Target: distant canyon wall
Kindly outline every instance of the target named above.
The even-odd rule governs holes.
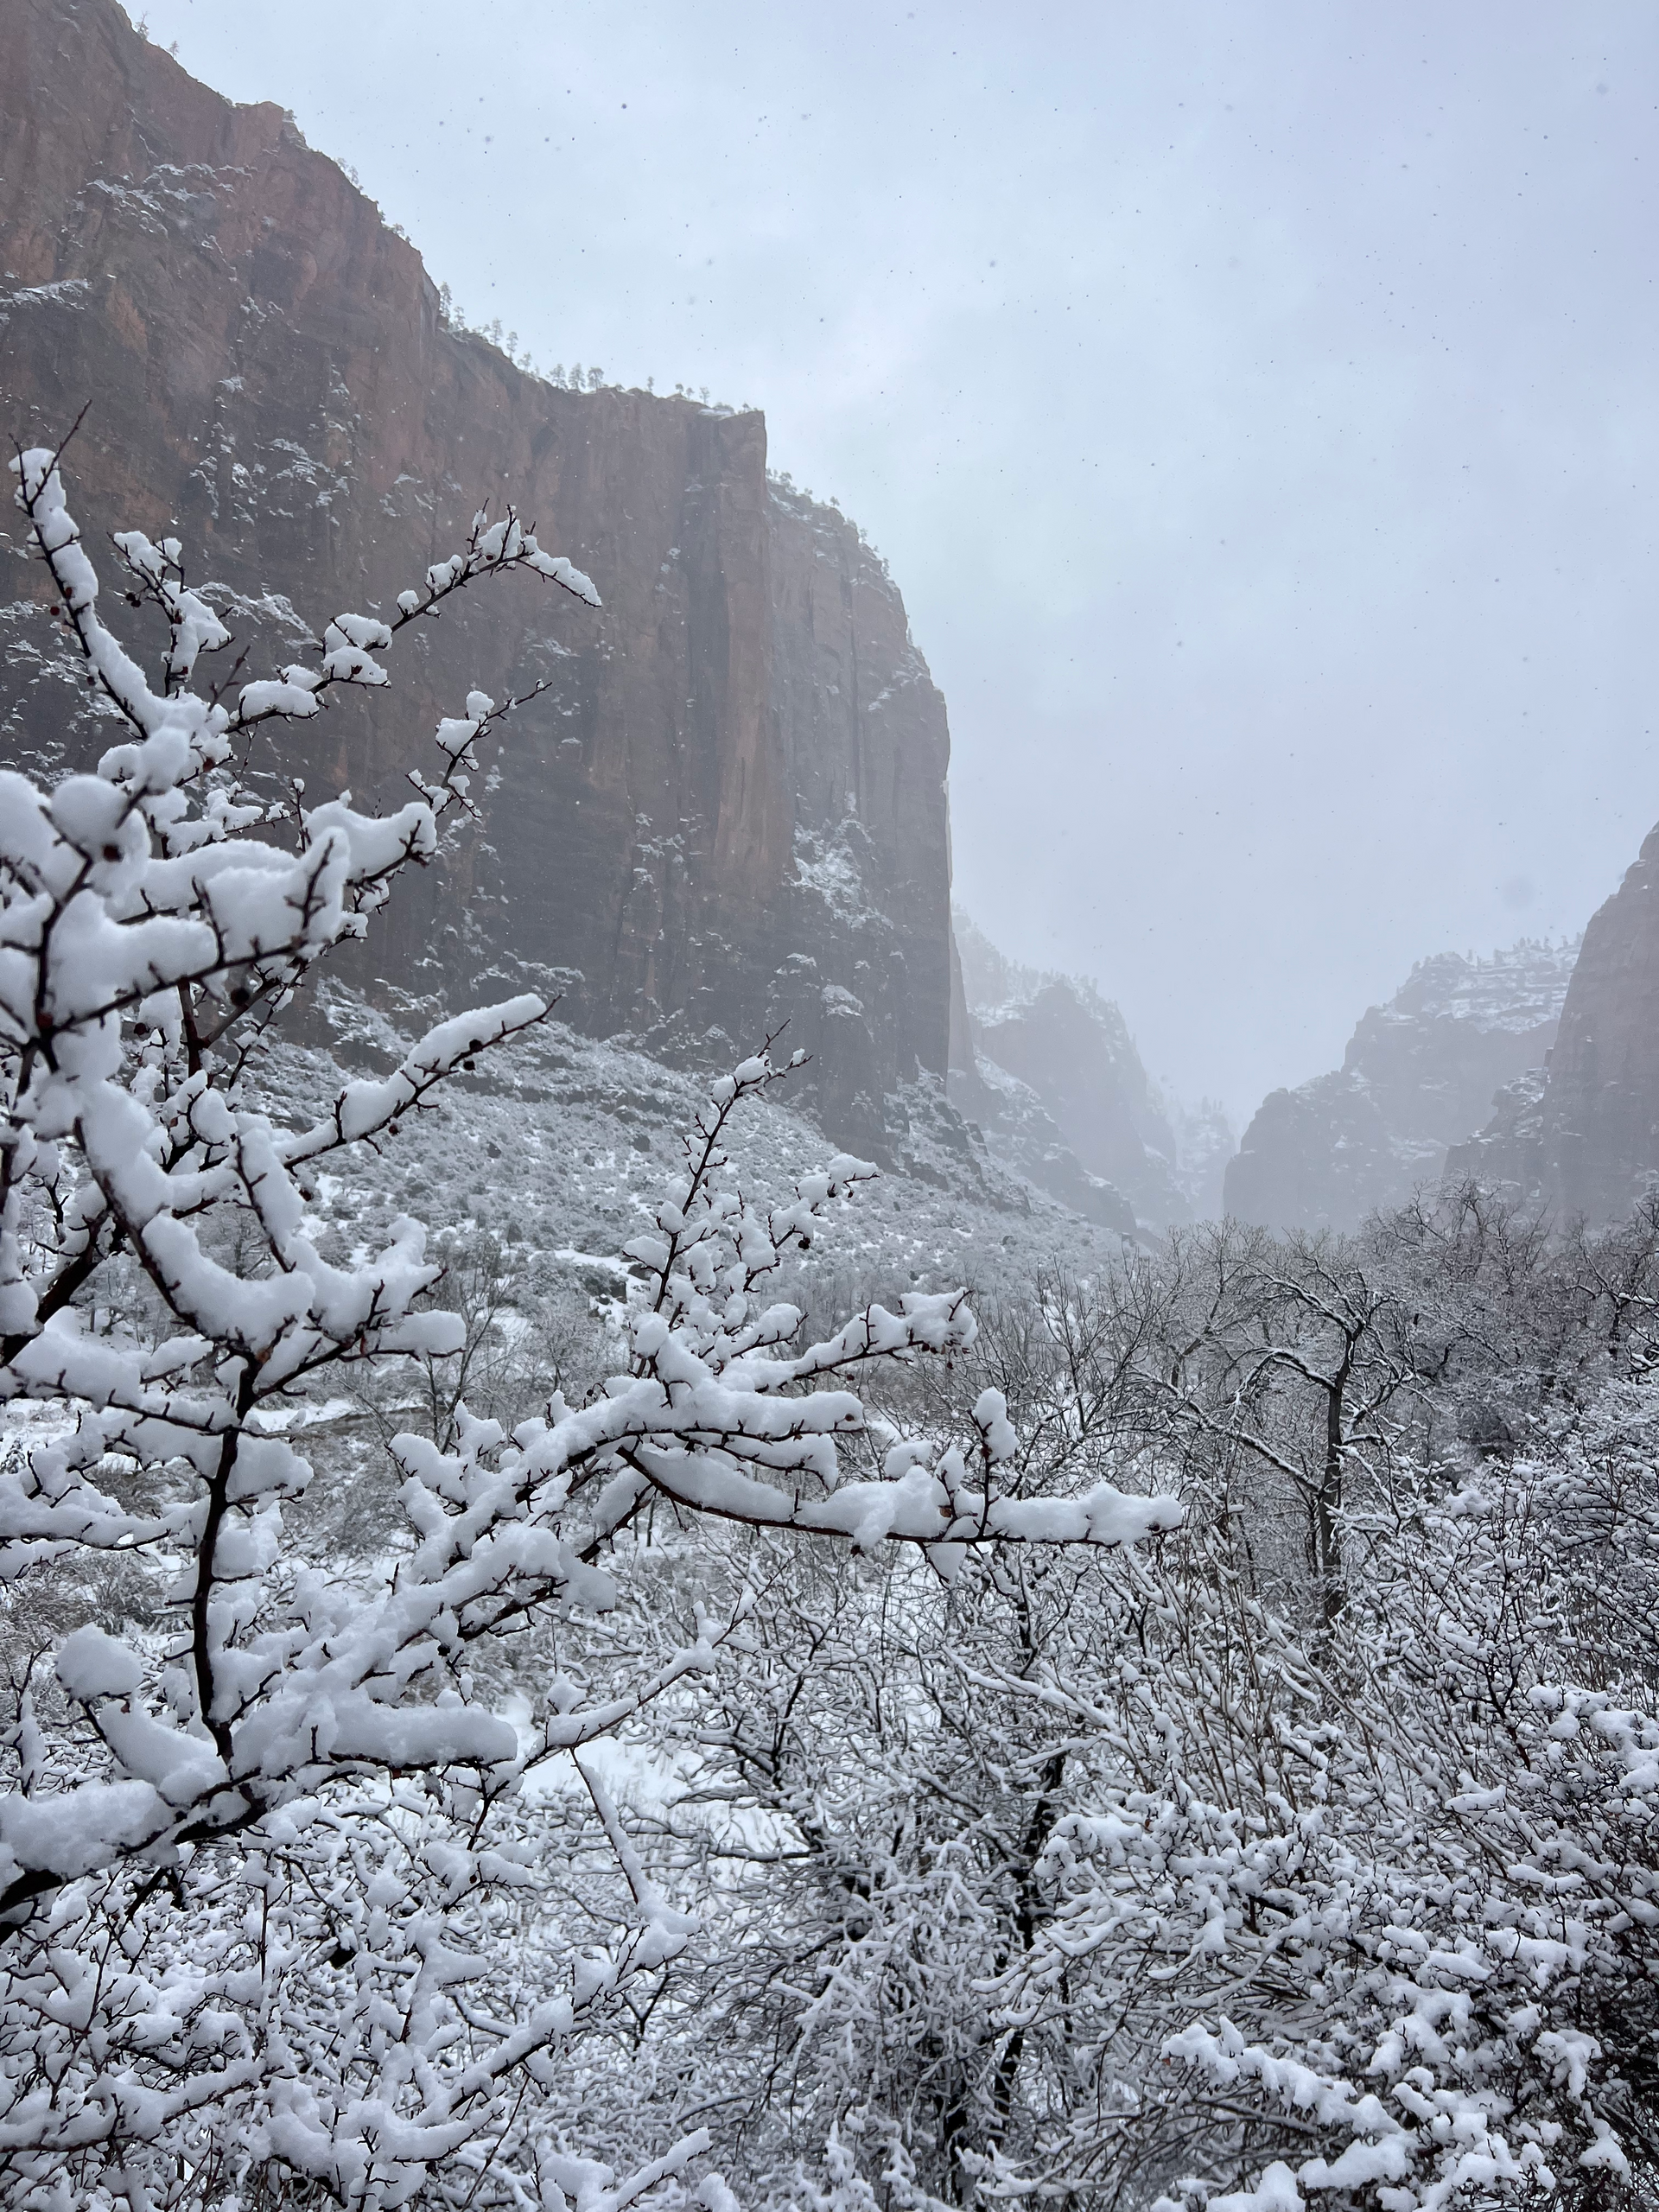
[[[1265,1100],[1226,1171],[1225,1203],[1230,1214],[1279,1229],[1354,1228],[1370,1210],[1402,1205],[1417,1187],[1475,1182],[1545,1211],[1560,1227],[1579,1218],[1598,1226],[1620,1218],[1659,1182],[1659,827],[1579,939],[1558,946],[1526,942],[1480,961],[1447,954],[1421,963],[1392,1001],[1365,1014],[1350,1042],[1342,1069]]]
[[[1619,1217],[1659,1179],[1659,828],[1653,830],[1617,890],[1592,917],[1566,995],[1548,1068],[1532,1080],[1509,1087],[1481,1134],[1452,1152],[1450,1172],[1508,1186],[1548,1205],[1563,1218],[1603,1223]]]
[[[1180,1117],[1189,1143],[1183,1147],[1170,1105],[1149,1077],[1120,1010],[1084,979],[1039,972],[1009,961],[959,909],[955,920],[958,956],[952,1020],[950,1098],[982,1130],[993,1156],[1035,1185],[1100,1225],[1129,1235],[1189,1220],[1219,1180],[1212,1171],[1214,1108]]]
[[[522,578],[489,586],[397,643],[385,702],[345,701],[316,728],[283,731],[251,766],[396,800],[410,766],[431,766],[431,729],[467,692],[549,688],[510,723],[481,796],[483,825],[389,916],[373,946],[380,977],[416,993],[467,989],[498,963],[580,970],[564,1007],[583,1027],[699,1057],[745,1047],[787,1016],[826,1123],[842,1141],[882,1148],[897,1086],[948,1067],[950,995],[946,716],[888,575],[849,520],[768,480],[764,417],[636,391],[562,390],[524,372],[484,339],[449,327],[416,251],[276,106],[230,105],[139,36],[111,0],[0,0],[0,422],[10,436],[54,442],[90,402],[65,468],[89,543],[118,526],[177,534],[262,674],[342,608],[374,612],[458,544],[477,505],[509,500],[600,587],[602,613]],[[67,682],[13,531],[0,609],[6,748],[48,764],[93,757],[110,733]]]
[[[1349,1043],[1341,1069],[1269,1095],[1255,1116],[1225,1173],[1226,1212],[1244,1221],[1281,1230],[1353,1229],[1373,1210],[1402,1205],[1418,1187],[1439,1185],[1454,1147],[1490,1116],[1495,1093],[1543,1067],[1555,1039],[1579,947],[1526,941],[1484,960],[1447,953],[1421,962],[1393,998],[1363,1014]]]

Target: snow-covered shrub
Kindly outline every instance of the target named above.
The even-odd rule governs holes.
[[[960,1390],[996,1376],[1019,1440],[1008,1476],[1046,1493],[1140,1454],[1144,1478],[1182,1483],[1188,1521],[1154,1553],[1024,1554],[972,1563],[947,1587],[897,1562],[831,1578],[796,1554],[749,1562],[755,1611],[715,1698],[685,1716],[695,1779],[649,1830],[648,1856],[665,1869],[717,1854],[724,1942],[681,1974],[696,1999],[652,2023],[662,2047],[635,2080],[741,2117],[744,2191],[796,2205],[1066,2199],[1081,2204],[1414,2209],[1538,2201],[1650,2202],[1659,2147],[1659,1386],[1640,1376],[1607,1382],[1574,1424],[1516,1457],[1470,1452],[1459,1465],[1354,1454],[1338,1532],[1351,1569],[1340,1608],[1299,1607],[1303,1628],[1264,1602],[1227,1458],[1169,1390],[1166,1331],[1186,1297],[1179,1253],[1131,1280],[1011,1295],[955,1370]],[[1297,1255],[1255,1248],[1271,1315]],[[1327,1393],[1308,1399],[1310,1440],[1325,1436]]]
[[[440,1265],[412,1219],[367,1257],[326,1258],[307,1206],[311,1178],[351,1147],[384,1144],[447,1077],[545,1017],[531,995],[440,1022],[385,1079],[349,1082],[309,1126],[278,1126],[250,1087],[262,1036],[335,946],[362,935],[404,868],[431,857],[505,707],[476,692],[435,733],[441,770],[392,815],[360,813],[343,797],[273,807],[238,781],[239,743],[260,722],[315,716],[335,689],[387,683],[378,653],[467,585],[522,570],[596,604],[591,584],[505,513],[397,598],[395,619],[337,614],[314,663],[204,695],[197,663],[229,639],[168,541],[116,537],[128,584],[168,626],[156,685],[99,619],[97,575],[67,508],[54,453],[21,453],[17,495],[88,677],[125,729],[95,768],[47,788],[0,772],[0,1389],[35,1439],[0,1471],[0,1552],[10,1677],[0,1807],[0,2166],[10,2204],[147,2207],[322,2201],[391,2208],[417,2197],[612,2211],[683,2171],[709,2142],[694,2128],[619,2182],[578,2126],[576,2041],[683,1951],[695,1923],[648,1878],[583,1747],[683,1695],[741,1629],[754,1593],[654,1614],[626,1585],[645,1512],[690,1535],[710,1522],[912,1549],[947,1580],[986,1546],[1127,1543],[1179,1518],[1173,1503],[1096,1487],[1062,1499],[1008,1495],[999,1477],[1014,1442],[994,1393],[976,1402],[966,1438],[897,1439],[861,1470],[863,1373],[966,1347],[974,1325],[960,1295],[911,1295],[809,1344],[768,1281],[868,1171],[843,1159],[770,1209],[746,1202],[726,1172],[729,1120],[778,1073],[762,1053],[716,1085],[645,1237],[622,1371],[573,1407],[558,1393],[511,1427],[454,1403],[397,1438],[404,1536],[378,1563],[306,1554],[290,1526],[311,1476],[286,1428],[296,1404],[378,1364],[465,1354],[468,1325],[431,1297]],[[571,1786],[588,1798],[629,1893],[622,1919],[560,1921]]]
[[[1465,1480],[1400,1477],[1389,1520],[1353,1531],[1365,1562],[1318,1665],[1241,1592],[1221,1535],[1198,1527],[1151,1567],[1145,1665],[1131,1688],[1120,1664],[1108,1673],[1133,1759],[1116,1787],[1054,1838],[1052,1922],[1014,2008],[1042,2011],[1079,1955],[1118,1965],[1083,1978],[1110,2038],[1090,2037],[1101,2064],[1122,2086],[1110,2124],[1083,2128],[1091,2164],[1149,2175],[1194,2202],[1248,2180],[1242,2203],[1370,2202],[1389,2212],[1502,2195],[1598,2202],[1616,2183],[1653,2184],[1658,2011],[1652,1966],[1659,1916],[1659,1747],[1653,1636],[1659,1551],[1659,1392],[1611,1388],[1557,1456],[1486,1463]]]

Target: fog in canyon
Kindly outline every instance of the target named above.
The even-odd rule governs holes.
[[[1650,386],[1659,19],[1635,6],[1332,6],[844,7],[533,5],[149,0],[149,35],[232,98],[286,104],[313,143],[352,165],[474,325],[499,324],[534,360],[766,410],[772,466],[853,514],[890,563],[950,716],[957,895],[1014,959],[1087,976],[1121,1006],[1148,1067],[1185,1096],[1219,1095],[1241,1126],[1266,1090],[1336,1065],[1360,1009],[1387,999],[1420,957],[1580,931],[1659,814],[1649,663],[1656,437]]]

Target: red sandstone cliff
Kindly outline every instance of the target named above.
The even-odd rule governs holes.
[[[632,391],[569,392],[524,374],[482,339],[448,328],[418,254],[275,106],[232,106],[136,34],[112,0],[0,0],[0,427],[24,442],[55,438],[91,401],[67,469],[84,528],[175,530],[262,665],[342,607],[373,610],[453,546],[477,505],[509,499],[599,583],[603,614],[521,588],[487,592],[401,648],[391,713],[347,703],[258,765],[391,793],[467,689],[552,685],[512,727],[485,797],[486,822],[377,948],[383,972],[405,987],[459,988],[504,957],[582,972],[566,1010],[601,1033],[626,1027],[691,1052],[753,1037],[784,1014],[810,1051],[826,1122],[853,1141],[880,1141],[886,1093],[917,1071],[947,1067],[950,979],[946,718],[887,573],[842,517],[767,484],[765,419]],[[14,756],[93,753],[99,733],[78,723],[14,540],[0,596],[0,728]]]

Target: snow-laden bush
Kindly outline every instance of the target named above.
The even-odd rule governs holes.
[[[1659,1386],[1646,1374],[1609,1381],[1567,1427],[1536,1433],[1530,1453],[1420,1462],[1396,1449],[1369,1480],[1357,1446],[1332,1523],[1349,1567],[1344,1604],[1328,1617],[1316,1557],[1299,1624],[1264,1600],[1228,1465],[1180,1405],[1157,1434],[1170,1369],[1141,1281],[1100,1296],[1056,1284],[987,1323],[957,1381],[1002,1380],[1026,1478],[1044,1491],[1122,1465],[1135,1440],[1189,1504],[1185,1527],[1153,1552],[1025,1554],[972,1565],[948,1590],[904,1567],[828,1580],[810,1560],[779,1558],[715,1705],[695,1716],[702,1771],[652,1843],[667,1867],[716,1826],[734,1933],[709,1966],[696,2020],[717,2029],[682,2049],[702,2095],[743,2112],[747,2190],[810,2205],[1030,2201],[1230,2212],[1421,2212],[1500,2203],[1652,2203],[1659,2142]],[[1297,1253],[1282,1245],[1261,1250],[1272,1317]],[[1304,1434],[1317,1450],[1326,1433],[1325,1393],[1309,1399]],[[1182,1254],[1158,1262],[1179,1293]],[[1151,1341],[1144,1393],[1131,1370]]]
[[[1236,1538],[1203,1513],[1146,1573],[1103,1577],[1115,1600],[1087,1645],[1067,1638],[1017,1691],[1094,1741],[1093,1771],[1057,1811],[1035,1878],[1046,1906],[1037,1939],[985,1993],[1004,2029],[1046,2046],[1051,2077],[1088,2086],[1063,2123],[1029,2132],[1023,2177],[1081,2177],[1106,2190],[1157,2180],[1174,2198],[1238,2211],[1362,2202],[1388,2212],[1537,2196],[1583,2202],[1653,2172],[1659,2004],[1651,1972],[1659,1924],[1659,1732],[1653,1670],[1659,1397],[1649,1388],[1640,1459],[1610,1449],[1609,1406],[1555,1464],[1490,1462],[1465,1481],[1403,1477],[1340,1617],[1314,1656],[1248,1592]]]
[[[1179,1518],[1173,1504],[1096,1486],[1060,1500],[1009,1494],[998,1476],[1016,1443],[995,1393],[977,1400],[966,1438],[870,1439],[856,1385],[865,1370],[961,1351],[974,1325],[960,1295],[911,1295],[804,1346],[797,1310],[767,1299],[768,1280],[868,1171],[844,1158],[768,1209],[734,1188],[723,1150],[731,1116],[778,1074],[764,1053],[716,1085],[644,1238],[625,1370],[575,1408],[558,1396],[512,1429],[454,1408],[453,1431],[396,1438],[407,1535],[376,1571],[306,1553],[291,1528],[311,1471],[284,1432],[296,1399],[373,1363],[456,1353],[466,1331],[427,1296],[439,1273],[417,1223],[400,1219],[384,1250],[347,1266],[323,1257],[307,1208],[310,1178],[350,1147],[385,1143],[444,1078],[545,1017],[528,995],[439,1023],[384,1080],[349,1082],[309,1127],[277,1127],[250,1087],[262,1035],[334,948],[362,934],[405,867],[430,859],[505,707],[476,692],[435,733],[441,770],[391,815],[360,813],[343,797],[274,806],[239,783],[232,764],[256,725],[315,716],[334,690],[387,683],[378,653],[467,585],[523,571],[597,604],[591,584],[505,513],[397,599],[395,619],[338,614],[315,660],[222,693],[194,688],[199,658],[229,642],[218,615],[185,582],[176,542],[116,537],[129,588],[168,625],[158,689],[99,618],[97,575],[67,506],[54,454],[21,453],[17,495],[90,682],[125,729],[95,768],[48,788],[0,772],[1,1382],[38,1438],[0,1473],[0,1546],[11,1679],[0,1818],[0,2164],[8,2202],[42,2208],[442,2201],[613,2210],[687,2171],[709,2139],[692,2130],[620,2181],[569,2128],[576,2040],[683,1949],[695,1923],[650,1880],[583,1747],[675,1700],[720,1661],[754,1600],[648,1618],[626,1585],[631,1529],[652,1507],[690,1541],[712,1520],[871,1548],[908,1545],[946,1580],[987,1546],[1128,1543]],[[622,1924],[565,1926],[551,1912],[566,1822],[550,1771],[586,1789],[631,1894]],[[142,1272],[152,1327],[98,1291],[114,1266]]]

